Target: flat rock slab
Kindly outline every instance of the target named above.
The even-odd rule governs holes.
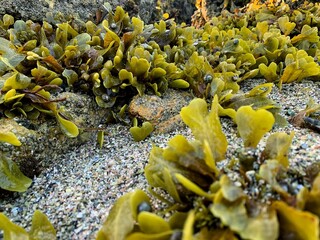
[[[192,94],[188,91],[181,91],[169,89],[161,97],[154,95],[144,95],[140,97],[138,96],[134,97],[129,106],[129,113],[134,116],[138,118],[151,123],[155,128],[155,133],[164,133],[169,132],[178,128],[184,126],[179,113],[180,113],[181,108],[187,106],[193,98]]]

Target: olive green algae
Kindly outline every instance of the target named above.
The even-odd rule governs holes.
[[[60,95],[55,92],[63,90],[86,93],[93,96],[98,106],[107,110],[108,114],[104,116],[105,123],[116,121],[128,124],[128,119],[124,119],[125,106],[133,96],[153,93],[159,97],[166,93],[168,87],[190,89],[197,98],[181,110],[181,118],[191,129],[196,141],[190,142],[180,135],[169,140],[167,148],[153,146],[146,170],[147,181],[155,188],[162,188],[173,198],[168,201],[161,198],[171,210],[175,209],[186,214],[184,227],[173,225],[178,231],[154,214],[140,213],[128,222],[129,226],[125,231],[130,239],[155,234],[159,237],[169,237],[179,231],[185,237],[201,237],[218,232],[232,237],[253,238],[251,229],[255,226],[259,239],[274,239],[292,234],[302,239],[317,239],[319,234],[317,213],[318,180],[316,172],[309,173],[318,160],[311,154],[312,163],[297,160],[302,151],[309,148],[316,152],[318,148],[305,142],[295,149],[295,140],[291,125],[283,129],[287,119],[291,119],[281,107],[286,107],[286,96],[279,94],[275,98],[272,92],[276,83],[281,91],[289,88],[288,99],[293,88],[309,85],[304,79],[318,80],[320,69],[317,62],[319,38],[317,33],[319,5],[304,3],[299,10],[291,11],[289,5],[283,3],[276,7],[262,7],[256,12],[231,14],[227,12],[208,23],[200,29],[177,24],[171,19],[148,25],[136,17],[130,18],[122,8],[107,9],[108,13],[100,23],[60,22],[56,19],[50,19],[51,23],[35,24],[30,21],[14,21],[11,16],[5,15],[1,24],[5,35],[10,41],[2,38],[1,75],[1,109],[5,117],[12,118],[22,116],[32,121],[26,122],[29,127],[41,129],[41,125],[29,124],[36,119],[38,123],[47,119],[50,126],[56,124],[46,135],[52,142],[68,138],[80,140],[86,130],[90,130],[83,118],[70,113],[63,104],[66,96],[72,99],[72,94]],[[317,104],[311,97],[307,105],[298,110],[302,120],[318,123]],[[120,228],[114,220],[122,216],[122,205],[117,202],[111,215],[101,229],[98,239],[110,224]],[[144,122],[141,129],[134,118],[133,125],[140,134],[139,140],[145,138],[153,127]],[[156,229],[148,227],[146,219],[158,222],[164,228]],[[293,160],[288,157],[291,141],[293,150],[300,150]],[[253,203],[261,207],[258,213],[246,212]],[[278,127],[271,131],[285,129],[283,133],[266,134],[275,123]],[[272,235],[267,235],[261,227],[263,222],[267,224]],[[298,228],[303,220],[309,220],[308,229]],[[231,152],[227,144],[235,145],[241,151]],[[304,90],[303,96],[312,92],[317,84],[313,84],[310,91]],[[126,204],[131,198],[123,197],[118,201]],[[52,46],[47,40],[56,33]],[[249,80],[263,77],[267,82]],[[267,120],[268,126],[259,124],[262,119]],[[288,212],[298,217],[293,220],[288,217]],[[75,217],[82,218],[84,212],[78,212]],[[233,122],[242,140],[237,137]],[[290,104],[297,104],[298,99],[291,100]],[[99,126],[90,129],[103,131]],[[221,230],[221,223],[229,228]],[[72,193],[70,188],[66,193],[66,197]],[[244,87],[252,81],[255,85]],[[81,200],[82,192],[76,191]],[[291,82],[302,83],[287,86]],[[219,123],[222,116],[228,118]],[[267,143],[265,148],[258,143]],[[299,90],[292,95],[300,95]],[[115,154],[120,154],[116,146]],[[19,214],[20,208],[13,211]],[[80,226],[75,233],[82,231]],[[41,33],[38,40],[36,32]],[[212,107],[208,113],[207,105]],[[154,196],[160,196],[153,190]],[[147,128],[147,133],[140,135]],[[131,209],[133,216],[137,213]],[[131,213],[125,210],[124,215]]]
[[[137,188],[147,190],[147,185],[142,170],[147,163],[152,144],[165,148],[168,142],[174,135],[181,134],[191,138],[191,130],[183,129],[166,134],[154,135],[141,142],[133,142],[127,128],[120,125],[109,126],[109,131],[106,132],[104,147],[100,149],[96,146],[95,141],[86,143],[82,148],[75,148],[58,159],[55,165],[46,170],[38,177],[34,179],[34,183],[29,190],[13,199],[2,200],[1,209],[16,223],[24,227],[30,227],[30,222],[35,208],[39,209],[45,213],[57,231],[57,236],[63,238],[85,238],[94,239],[96,233],[101,226],[114,202],[120,196]],[[319,162],[319,149],[320,143],[319,134],[307,129],[299,129],[290,125],[282,131],[296,131],[293,140],[289,156],[290,166],[295,173],[281,183],[298,190],[301,186],[300,177],[309,175],[308,166]],[[305,95],[307,94],[311,97],[315,97],[319,88],[318,84],[307,82],[301,84],[291,85],[285,85],[280,93],[276,88],[271,93],[271,98],[278,102],[283,102],[283,110],[282,114],[288,117],[293,113],[305,108]],[[237,136],[236,130],[229,121],[222,120],[222,125],[230,144],[228,148],[227,159],[232,159],[237,149],[241,148],[241,142]],[[255,182],[252,178],[250,185],[246,190],[252,197],[260,199],[263,184]],[[241,183],[242,177],[226,167],[229,162],[223,162],[218,167],[223,167],[230,178],[236,183]],[[266,188],[263,201],[266,202],[275,196],[271,189]],[[156,201],[151,203],[155,211],[164,207],[160,202]],[[256,81],[249,81],[244,88],[249,89],[254,85]],[[258,147],[263,148],[265,144],[261,143]],[[248,172],[248,176],[250,179],[252,173]]]

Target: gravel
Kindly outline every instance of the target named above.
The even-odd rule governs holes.
[[[97,231],[101,226],[105,219],[107,214],[115,200],[125,193],[133,190],[137,188],[146,189],[147,183],[144,177],[143,170],[147,162],[149,152],[153,143],[164,148],[167,141],[179,132],[148,137],[145,141],[138,142],[134,142],[130,135],[127,127],[120,125],[110,125],[105,134],[105,141],[102,149],[100,149],[95,142],[89,142],[79,148],[72,149],[66,154],[60,157],[53,166],[34,179],[32,186],[24,193],[15,193],[14,198],[0,200],[0,210],[2,211],[16,223],[25,228],[30,229],[33,212],[37,209],[45,213],[57,231],[57,235],[59,239],[93,239]],[[185,129],[184,131],[189,134],[189,130]]]
[[[45,213],[57,231],[58,239],[94,239],[96,232],[100,228],[115,200],[124,194],[137,188],[146,189],[147,185],[143,172],[148,160],[148,156],[153,144],[162,147],[166,147],[167,141],[177,134],[182,134],[191,139],[191,131],[185,127],[169,133],[153,135],[141,142],[133,142],[127,127],[118,124],[108,126],[105,136],[105,140],[102,150],[97,146],[96,142],[90,141],[78,148],[72,149],[67,153],[59,157],[52,166],[35,178],[31,187],[25,193],[15,193],[11,198],[0,199],[0,210],[14,222],[28,230],[30,229],[33,212],[37,209]],[[295,135],[290,154],[290,167],[296,169],[301,175],[305,174],[305,168],[312,163],[320,161],[320,134],[308,129],[298,129],[289,124],[286,128],[272,130],[289,132],[294,129]],[[299,84],[283,85],[281,93],[275,86],[270,97],[282,106],[282,115],[287,119],[295,113],[305,108],[308,97],[313,97],[318,104],[319,83],[305,81]],[[242,142],[237,136],[235,126],[227,119],[223,119],[222,124],[229,141],[227,160],[219,165],[223,167],[233,155],[234,151],[241,147]],[[251,80],[242,85],[242,89],[248,90],[257,84],[257,80]],[[266,137],[271,134],[267,134],[259,145],[259,149],[263,148]],[[237,176],[230,176],[237,183]],[[251,176],[252,172],[248,171],[246,175]]]

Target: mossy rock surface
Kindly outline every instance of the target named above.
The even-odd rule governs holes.
[[[64,114],[68,116],[81,130],[79,136],[75,138],[70,138],[62,133],[55,119],[49,116],[44,117],[36,120],[18,119],[10,119],[4,118],[0,119],[0,128],[14,133],[18,138],[22,144],[21,146],[15,146],[4,143],[0,143],[0,151],[6,153],[19,167],[26,176],[32,178],[48,167],[55,163],[58,158],[72,147],[79,146],[96,135],[96,131],[91,130],[102,122],[108,110],[99,108],[91,97],[87,95],[77,94],[69,92],[62,92],[58,97],[66,97],[64,104]]]
[[[31,0],[26,2],[25,0],[0,0],[0,18],[5,14],[9,14],[13,16],[17,19],[31,20],[36,21],[41,21],[46,17],[47,13],[52,13],[54,15],[60,12],[67,18],[78,18],[84,21],[87,20],[96,20],[96,12],[103,9],[103,4],[107,1],[99,0],[87,0],[77,1],[55,0]],[[194,1],[190,0],[185,1],[181,0],[167,1],[141,0],[114,0],[108,1],[114,9],[118,5],[123,7],[125,11],[129,12],[131,16],[139,15],[144,22],[148,23],[160,20],[165,12],[169,13],[169,17],[174,17],[178,21],[190,22],[191,16],[195,10]]]

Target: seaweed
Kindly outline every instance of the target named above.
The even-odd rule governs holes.
[[[12,159],[8,157],[2,152],[0,152],[0,188],[10,191],[22,192],[26,191],[31,184],[32,180],[24,175],[20,170],[18,166]],[[0,141],[6,143],[10,144],[17,147],[21,147],[21,142],[14,133],[10,132],[5,129],[0,129]]]
[[[97,235],[97,239],[124,239],[125,236],[134,229],[135,222],[140,214],[138,210],[141,203],[150,205],[149,198],[143,191],[137,189],[137,191],[126,194],[119,199],[116,204],[111,211],[109,216],[98,233]]]
[[[308,53],[303,50],[298,50],[297,52],[292,54],[288,54],[285,59],[285,66],[286,66],[283,71],[283,74],[280,79],[280,84],[285,83],[289,83],[295,81],[300,81],[305,78],[318,75],[320,71],[320,68],[317,63],[314,62],[314,58],[308,55]]]
[[[138,127],[138,122],[136,118],[134,118],[133,121],[133,128],[132,126],[129,130],[134,140],[138,142],[139,141],[144,140],[147,136],[151,134],[151,133],[154,129],[154,128],[151,123],[147,122],[143,122],[141,127]]]
[[[281,163],[283,167],[288,167],[289,165],[288,154],[291,143],[294,136],[294,132],[292,131],[289,135],[283,132],[280,132],[274,133],[268,137],[266,144],[266,146],[262,154],[263,158],[266,159],[273,159],[278,160],[280,164]]]
[[[313,214],[309,212],[302,211],[298,209],[293,208],[287,205],[283,202],[275,201],[272,206],[277,212],[278,217],[280,224],[280,233],[284,238],[305,239],[313,239],[315,240],[319,238],[319,221],[318,217]]]
[[[26,191],[32,183],[32,179],[29,178],[24,175],[20,170],[16,163],[2,153],[0,155],[0,188],[11,191],[22,192]]]
[[[216,234],[221,237],[228,236],[228,240],[239,236],[243,239],[286,239],[292,236],[298,239],[317,239],[319,235],[319,211],[318,207],[319,203],[319,176],[315,179],[311,190],[301,189],[298,194],[294,195],[281,185],[283,180],[287,176],[288,162],[287,157],[293,134],[275,133],[268,137],[265,149],[261,152],[261,156],[253,161],[259,164],[259,171],[256,175],[257,179],[264,179],[266,184],[279,194],[282,200],[272,201],[268,204],[256,201],[249,196],[244,190],[245,185],[236,186],[233,182],[215,162],[222,159],[213,157],[215,152],[219,153],[219,148],[210,148],[207,138],[213,141],[221,138],[217,129],[206,123],[210,118],[212,123],[219,128],[219,118],[214,120],[218,113],[218,107],[217,96],[214,97],[210,114],[206,113],[206,104],[204,100],[198,99],[193,100],[188,107],[181,110],[182,118],[192,129],[195,140],[189,141],[179,134],[169,141],[168,147],[164,149],[154,146],[151,152],[149,162],[145,169],[145,175],[151,187],[164,189],[172,198],[173,202],[165,201],[168,205],[167,211],[176,210],[168,222],[153,213],[144,212],[138,213],[136,225],[131,231],[127,231],[123,239],[172,239],[175,235],[190,239],[192,238],[199,239],[204,236],[210,237]],[[270,118],[270,126],[264,129],[262,133],[270,130],[274,121],[273,115],[265,109],[260,113],[248,106],[239,108],[236,114],[241,114],[241,108],[250,108],[254,120],[255,115]],[[122,212],[116,208],[122,199],[132,197],[136,192],[132,192],[120,198],[111,211]],[[249,121],[241,121],[245,129],[255,125]],[[255,147],[260,140],[260,137],[255,137],[254,144],[248,144],[244,146]],[[308,228],[301,229],[301,222],[308,222]],[[150,192],[163,201],[165,200],[153,190]],[[293,202],[297,202],[298,210],[292,206]],[[129,214],[135,214],[137,210],[133,209]],[[239,134],[246,141],[247,136]],[[142,190],[136,190],[139,195]],[[193,111],[200,111],[195,115]],[[171,228],[174,223],[175,229]],[[293,220],[290,216],[295,216]],[[260,159],[260,163],[256,160]]]
[[[213,157],[213,161],[219,161],[224,159],[224,156],[227,149],[227,141],[221,127],[218,115],[218,98],[219,97],[215,96],[212,104],[210,113],[207,112],[207,105],[205,101],[200,99],[195,99],[191,101],[188,107],[182,108],[180,114],[183,121],[189,126],[191,130],[196,139],[200,141],[202,144],[206,144],[210,149],[207,149]]]
[[[282,132],[273,134],[268,137],[262,151],[257,148],[263,136],[274,127],[282,122],[279,113],[280,106],[267,97],[273,86],[299,82],[305,79],[318,79],[320,72],[317,60],[320,56],[318,31],[319,21],[319,3],[305,3],[298,9],[291,9],[285,2],[276,7],[265,4],[249,5],[244,15],[241,9],[233,13],[225,11],[219,16],[208,19],[204,1],[197,1],[197,6],[205,20],[201,28],[176,23],[171,18],[148,25],[136,17],[131,17],[119,6],[114,11],[107,5],[105,14],[95,22],[60,21],[51,17],[39,24],[29,21],[15,20],[6,14],[0,22],[0,110],[3,116],[11,118],[20,117],[36,119],[43,114],[55,117],[63,133],[70,137],[78,137],[79,129],[57,103],[66,100],[52,97],[57,90],[79,92],[85,92],[93,95],[98,106],[111,110],[107,121],[122,121],[127,104],[134,95],[153,94],[160,96],[170,87],[191,91],[197,98],[181,110],[181,118],[194,134],[194,140],[187,140],[184,136],[178,135],[172,138],[164,149],[153,145],[145,172],[145,176],[150,186],[150,193],[168,205],[163,212],[172,212],[170,219],[164,219],[152,210],[149,197],[141,189],[128,193],[117,200],[104,224],[97,235],[97,239],[288,239],[319,239],[319,175],[312,173],[312,188],[304,187],[297,193],[287,189],[286,185],[290,169],[289,151],[293,135]],[[47,231],[51,239],[56,233],[44,216],[36,211],[32,229],[29,233],[12,223],[1,213],[0,228],[4,230],[4,237],[8,239],[15,234],[25,237],[37,237]],[[228,160],[227,153],[228,143],[220,122],[222,116],[229,116],[236,125],[246,154],[235,154]],[[11,165],[17,179],[9,172],[8,177],[18,181],[26,180],[18,187],[13,184],[2,187],[13,191],[24,191],[32,181],[22,176],[11,159],[1,156],[5,172]],[[135,141],[142,140],[152,132],[153,127],[145,121],[140,128],[134,119],[130,131]],[[317,120],[319,106],[311,101],[296,119],[309,123]],[[263,78],[266,82],[245,93],[241,91],[242,83],[250,78]],[[12,133],[1,132],[0,140],[19,146],[19,141]],[[257,196],[252,195],[247,187],[257,181],[262,182]],[[227,175],[230,170],[240,174],[237,183]],[[102,148],[103,132],[99,131],[98,143]],[[268,191],[273,193],[274,198],[268,198]],[[166,195],[162,196],[158,189],[164,190]],[[226,0],[225,7],[233,4]],[[248,174],[254,173],[249,180]]]
[[[36,210],[32,218],[32,226],[29,232],[28,232],[21,227],[13,223],[2,213],[0,213],[0,229],[2,229],[4,234],[4,239],[56,239],[56,231],[48,219],[45,214],[38,210]]]
[[[232,185],[231,181],[224,175],[221,177],[220,182],[221,188],[215,195],[212,206],[210,208],[213,215],[221,219],[222,223],[227,226],[233,231],[237,233],[244,239],[277,239],[279,232],[279,224],[277,220],[276,212],[274,210],[265,208],[261,206],[251,206],[250,212],[246,208],[246,199],[241,189]],[[250,216],[251,211],[255,211],[255,214]]]
[[[278,19],[278,24],[280,29],[285,36],[291,35],[290,34],[295,27],[296,25],[296,23],[292,22],[291,23],[288,16],[283,16]]]
[[[104,133],[106,132],[102,131],[98,131],[97,138],[97,142],[101,150],[102,146],[103,148],[104,138]]]
[[[0,132],[0,140],[1,142],[5,142],[11,144],[15,146],[21,146],[21,143],[14,133],[6,131],[5,132],[2,128]]]
[[[300,209],[306,210],[314,214],[319,217],[320,217],[320,212],[319,203],[318,199],[320,194],[319,187],[320,176],[319,173],[313,181],[312,188],[309,190],[305,188],[301,189],[300,193],[299,194],[300,198],[298,198],[298,202],[297,204]]]
[[[14,20],[10,15],[4,15],[1,24],[3,30],[8,32],[7,39],[1,38],[1,57],[0,66],[2,82],[1,92],[4,96],[9,91],[6,100],[10,97],[10,105],[7,101],[0,104],[7,117],[22,116],[35,120],[43,113],[55,116],[60,125],[63,120],[43,102],[34,102],[23,93],[34,90],[35,85],[48,90],[53,85],[64,87],[68,86],[73,91],[84,91],[94,93],[97,104],[101,107],[110,109],[113,113],[127,103],[130,98],[136,94],[140,95],[152,92],[159,96],[169,87],[183,89],[191,89],[197,97],[204,97],[210,100],[217,93],[220,101],[240,91],[240,83],[248,78],[263,77],[269,82],[288,83],[319,75],[319,69],[312,57],[317,57],[316,47],[319,41],[315,29],[316,18],[309,20],[312,16],[305,10],[295,10],[291,13],[287,13],[286,7],[269,9],[263,3],[260,9],[247,17],[243,15],[229,14],[216,17],[200,29],[178,25],[171,19],[148,25],[135,16],[131,18],[121,7],[117,7],[114,12],[110,6],[105,9],[104,16],[97,23],[76,21],[60,22],[59,18],[49,18],[41,24],[30,21]],[[276,11],[286,11],[287,16],[280,17],[273,26],[268,23]],[[311,6],[305,5],[303,8],[314,11]],[[47,101],[53,101],[47,93]],[[197,3],[199,8],[205,8],[202,4]],[[73,134],[67,134],[75,137],[75,130]]]
[[[275,121],[273,115],[271,113],[264,109],[253,110],[251,106],[241,106],[237,111],[235,118],[239,134],[244,141],[244,147],[256,147],[262,137],[266,132],[270,131]],[[264,123],[264,125],[261,125],[262,120]]]

